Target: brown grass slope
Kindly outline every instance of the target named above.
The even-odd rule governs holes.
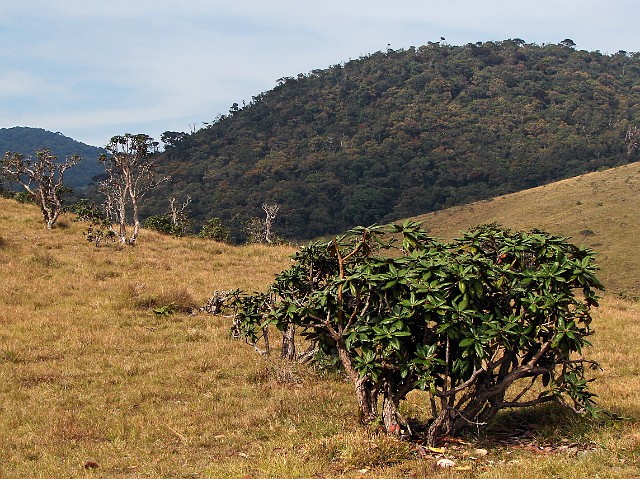
[[[480,224],[496,222],[511,229],[527,229],[538,228],[557,234],[570,237],[574,243],[588,245],[598,253],[597,259],[601,269],[600,277],[608,292],[636,298],[640,296],[640,175],[640,162],[581,176],[520,192],[424,215],[413,219],[422,221],[434,236],[446,239],[451,239],[472,227]]]
[[[444,455],[454,459],[459,470],[435,471],[436,452],[422,458],[414,446],[359,427],[350,386],[339,376],[322,374],[258,356],[251,348],[229,337],[229,318],[186,311],[205,302],[214,290],[236,288],[262,290],[287,263],[292,248],[255,246],[235,247],[195,238],[177,239],[143,231],[137,248],[95,247],[82,238],[83,225],[66,216],[56,230],[45,231],[36,208],[0,198],[0,478],[344,478],[477,477],[481,478],[598,477],[638,477],[640,473],[640,346],[636,340],[640,333],[637,305],[620,299],[605,300],[596,318],[597,334],[589,355],[603,363],[595,387],[602,405],[630,419],[594,427],[549,407],[526,414],[506,414],[497,425],[498,431],[525,431],[507,444],[498,441],[500,434],[468,438],[469,444],[448,444]],[[405,414],[426,418],[428,406],[412,395],[406,403]],[[184,310],[170,316],[156,316],[151,309],[172,303]],[[475,458],[477,446],[488,449],[488,455]]]

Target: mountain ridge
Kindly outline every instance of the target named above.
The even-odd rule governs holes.
[[[66,171],[64,184],[72,188],[83,189],[91,183],[91,178],[103,172],[104,168],[99,164],[97,160],[101,154],[106,153],[106,150],[77,141],[58,132],[53,132],[41,128],[16,126],[9,128],[0,128],[0,154],[4,155],[7,152],[18,153],[28,156],[34,157],[37,150],[48,148],[61,160],[77,154],[83,159],[79,164]]]
[[[379,52],[321,70],[281,79],[273,90],[259,94],[247,106],[232,105],[228,115],[220,116],[206,127],[191,134],[167,132],[169,141],[159,163],[163,173],[173,176],[166,188],[154,192],[146,207],[147,215],[167,211],[167,196],[191,195],[193,217],[198,222],[217,216],[230,226],[236,239],[242,240],[242,227],[250,218],[261,216],[262,203],[277,203],[281,206],[276,225],[285,238],[305,239],[341,231],[354,225],[384,222],[519,190],[584,173],[636,161],[639,155],[626,136],[640,120],[640,55],[623,53],[611,55],[577,50],[566,44],[537,46],[518,39],[456,46],[433,43],[416,48]]]

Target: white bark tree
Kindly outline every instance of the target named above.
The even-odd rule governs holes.
[[[155,166],[151,159],[157,150],[158,143],[146,134],[133,135],[128,133],[122,136],[114,136],[106,147],[111,156],[103,155],[100,160],[105,166],[105,170],[109,178],[100,184],[100,189],[106,197],[105,205],[108,215],[118,224],[118,230],[112,229],[119,239],[120,243],[135,245],[140,230],[139,209],[140,202],[147,192],[170,178],[154,175]],[[127,221],[126,217],[128,204],[131,206],[133,229],[131,235],[127,238]]]
[[[187,215],[188,215],[187,208],[193,199],[188,194],[185,201],[179,208],[176,204],[177,199],[174,197],[169,197],[168,199],[170,204],[171,214],[170,212],[172,225],[176,230],[186,223]]]
[[[634,156],[632,155],[640,149],[640,129],[635,126],[630,126],[627,131],[625,136],[625,140],[627,144],[627,152],[628,156]]]
[[[264,239],[266,243],[272,243],[273,239],[272,234],[272,227],[278,212],[281,206],[277,204],[271,204],[263,203],[262,208],[265,213]]]
[[[64,174],[67,169],[75,165],[81,160],[76,154],[62,162],[57,162],[57,158],[49,149],[37,150],[35,160],[18,153],[7,152],[2,160],[0,168],[0,175],[11,181],[19,183],[41,208],[47,230],[52,229],[62,210],[61,196],[64,190],[63,181]]]

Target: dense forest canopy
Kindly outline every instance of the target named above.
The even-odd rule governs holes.
[[[4,155],[8,151],[19,153],[26,156],[35,158],[36,151],[48,148],[61,161],[76,154],[84,160],[65,173],[65,185],[75,188],[86,187],[94,176],[102,173],[105,169],[97,162],[98,158],[102,153],[106,153],[106,150],[85,144],[72,139],[59,133],[54,133],[40,128],[22,127],[14,127],[10,128],[0,128],[0,155]]]
[[[223,218],[237,237],[246,218],[259,215],[262,202],[280,203],[279,232],[288,238],[311,238],[355,225],[388,221],[522,189],[635,160],[637,151],[629,146],[628,131],[640,123],[640,55],[621,52],[612,55],[577,50],[569,39],[557,44],[539,46],[517,39],[455,46],[437,42],[405,50],[389,50],[291,78],[281,78],[274,89],[257,95],[248,105],[233,105],[229,113],[191,134],[167,132],[162,136],[167,146],[160,166],[172,176],[171,194],[192,195],[192,214],[198,222],[214,216]],[[150,211],[166,210],[166,188],[150,203]]]

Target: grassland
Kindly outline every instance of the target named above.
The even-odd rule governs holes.
[[[479,224],[496,222],[506,227],[517,229],[539,228],[553,233],[571,237],[574,243],[591,246],[598,254],[597,259],[602,268],[600,276],[610,294],[616,294],[636,298],[640,297],[640,257],[638,253],[640,230],[640,163],[633,163],[625,166],[593,173],[524,191],[449,209],[414,218],[424,224],[434,236],[446,239],[451,239],[471,227]]]
[[[176,239],[144,231],[136,248],[96,247],[82,239],[82,226],[66,216],[55,230],[45,231],[35,207],[0,199],[0,478],[413,478],[417,477],[540,478],[640,477],[640,323],[637,302],[610,295],[603,300],[595,318],[596,333],[588,355],[602,363],[593,386],[602,406],[628,418],[593,425],[551,407],[503,415],[492,431],[447,444],[444,454],[455,461],[457,470],[436,470],[435,463],[442,454],[423,450],[356,425],[356,411],[350,387],[341,377],[260,357],[251,348],[228,337],[229,318],[187,311],[205,303],[215,290],[238,288],[255,291],[264,288],[287,263],[292,247],[232,246],[199,239]],[[572,218],[583,218],[569,227],[543,196],[556,185],[539,189],[540,196],[523,196],[533,209],[519,211],[515,195],[427,217],[433,232],[445,237],[474,222],[498,221],[512,227],[536,226],[580,238],[602,244],[603,276],[632,296],[636,261],[631,253],[618,257],[624,243],[632,247],[638,235],[609,236],[637,229],[637,191],[616,189],[626,195],[623,212],[613,208],[612,192],[598,200],[594,195],[615,181],[590,175],[576,181],[586,191],[563,201]],[[427,409],[417,396],[408,398],[405,413],[422,418]],[[640,169],[627,167],[602,174],[620,174],[623,181],[640,182]],[[182,311],[170,316],[158,316],[151,310],[174,302]],[[593,210],[608,209],[609,225],[585,208],[593,203]],[[610,219],[628,214],[625,225],[619,227]],[[575,184],[565,194],[577,191]],[[541,223],[532,223],[536,213]]]

